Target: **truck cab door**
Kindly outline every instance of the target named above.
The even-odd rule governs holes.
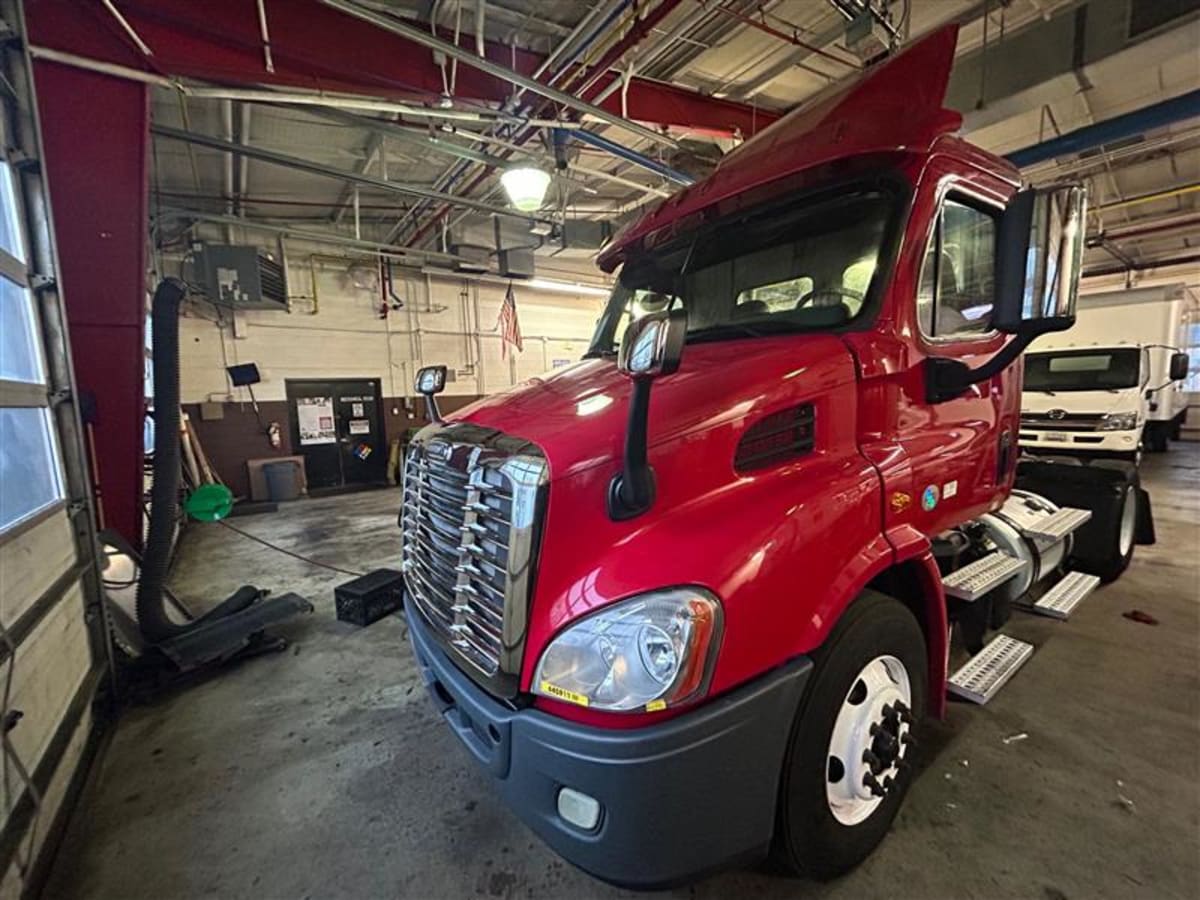
[[[952,358],[974,368],[986,363],[1008,340],[992,326],[998,232],[1007,184],[988,184],[981,173],[974,179],[934,172],[934,188],[924,195],[927,227],[919,258],[910,259],[909,295],[898,297],[899,319],[907,318],[911,340],[895,435],[911,466],[914,501],[906,512],[910,525],[930,536],[999,504],[1013,476],[1017,453],[1021,379],[1020,361],[944,403],[927,403],[925,396],[925,359],[932,356]]]

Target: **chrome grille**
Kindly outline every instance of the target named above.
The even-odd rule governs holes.
[[[533,445],[473,426],[462,424],[427,428],[415,440],[405,465],[401,522],[404,538],[403,567],[410,596],[443,642],[488,679],[519,672],[524,635],[540,491],[546,473],[545,461]]]
[[[1103,418],[1100,414],[1082,413],[1067,413],[1054,417],[1046,413],[1022,412],[1020,420],[1020,426],[1027,429],[1038,430],[1065,431],[1092,431],[1097,430]]]

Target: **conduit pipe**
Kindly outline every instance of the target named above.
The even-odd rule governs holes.
[[[495,77],[525,88],[582,114],[592,116],[606,123],[629,131],[645,139],[670,146],[678,145],[674,139],[638,123],[627,120],[498,63],[476,56],[471,52],[397,19],[373,12],[347,0],[317,0],[322,4],[433,50],[440,50],[450,57]]]

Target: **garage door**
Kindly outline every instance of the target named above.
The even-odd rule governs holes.
[[[100,605],[91,498],[72,377],[43,182],[29,66],[23,43],[13,42],[2,51],[5,96],[0,147],[11,148],[0,161],[0,791],[3,795],[3,823],[0,829],[0,897],[15,897],[34,891],[93,746],[94,701],[108,671],[104,619]],[[0,5],[6,27],[20,26],[18,7],[7,0]]]

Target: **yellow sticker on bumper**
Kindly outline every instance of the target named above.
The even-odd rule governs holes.
[[[653,712],[665,709],[667,705],[665,700],[660,699],[656,699],[645,704],[645,710],[648,712]]]
[[[588,706],[589,701],[587,696],[574,692],[558,686],[546,681],[540,682],[540,689],[542,693],[564,701],[583,706]]]

